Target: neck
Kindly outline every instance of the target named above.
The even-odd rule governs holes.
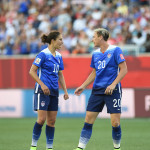
[[[51,45],[48,46],[48,47],[53,56],[55,56],[55,53],[56,49]]]
[[[109,45],[107,42],[106,43],[102,43],[104,44],[100,46],[101,53],[102,52],[104,52],[108,49]]]

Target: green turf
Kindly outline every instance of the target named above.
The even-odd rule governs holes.
[[[36,118],[13,119],[2,119],[1,117],[0,122],[0,150],[29,150],[30,145],[31,143],[32,131],[34,123],[36,120]],[[122,150],[150,150],[150,119],[123,119],[121,120],[122,132],[122,142],[121,144]],[[77,147],[78,142],[80,134],[84,119],[82,118],[57,118],[56,125],[54,145],[54,149],[57,150],[72,150]],[[111,134],[111,127],[110,120],[108,119],[97,119],[97,120],[94,125],[92,137],[90,141],[87,146],[86,150],[113,150]],[[43,130],[40,139],[38,143],[38,149],[36,150],[45,150],[46,141],[45,134],[45,127],[44,125]]]

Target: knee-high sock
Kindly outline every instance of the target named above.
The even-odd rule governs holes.
[[[33,129],[32,140],[31,146],[32,145],[33,146],[37,146],[37,143],[39,138],[41,134],[42,128],[43,125],[41,125],[36,122]]]
[[[117,127],[112,127],[112,135],[114,148],[119,148],[120,147],[121,137],[121,129],[120,125]]]
[[[54,136],[55,127],[51,127],[47,125],[46,126],[46,131],[45,129],[46,135],[46,148],[53,148],[53,144]]]
[[[81,132],[80,139],[79,138],[79,143],[78,147],[81,148],[83,148],[83,150],[86,146],[91,137],[92,133],[92,128],[93,124],[84,123],[84,126]]]

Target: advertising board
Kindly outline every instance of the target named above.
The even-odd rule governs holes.
[[[18,89],[17,90],[15,89],[7,90],[6,88],[5,90],[1,89],[0,92],[0,117],[22,117],[23,107],[22,103],[22,99],[23,91]]]

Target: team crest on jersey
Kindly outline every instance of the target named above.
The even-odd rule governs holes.
[[[111,56],[111,54],[108,54],[107,57],[110,58]]]
[[[124,58],[123,54],[120,54],[120,58],[123,59],[124,59]]]
[[[46,106],[45,105],[45,101],[42,101],[41,104],[42,107]]]
[[[41,60],[40,58],[37,58],[35,61],[36,64],[39,64]]]

